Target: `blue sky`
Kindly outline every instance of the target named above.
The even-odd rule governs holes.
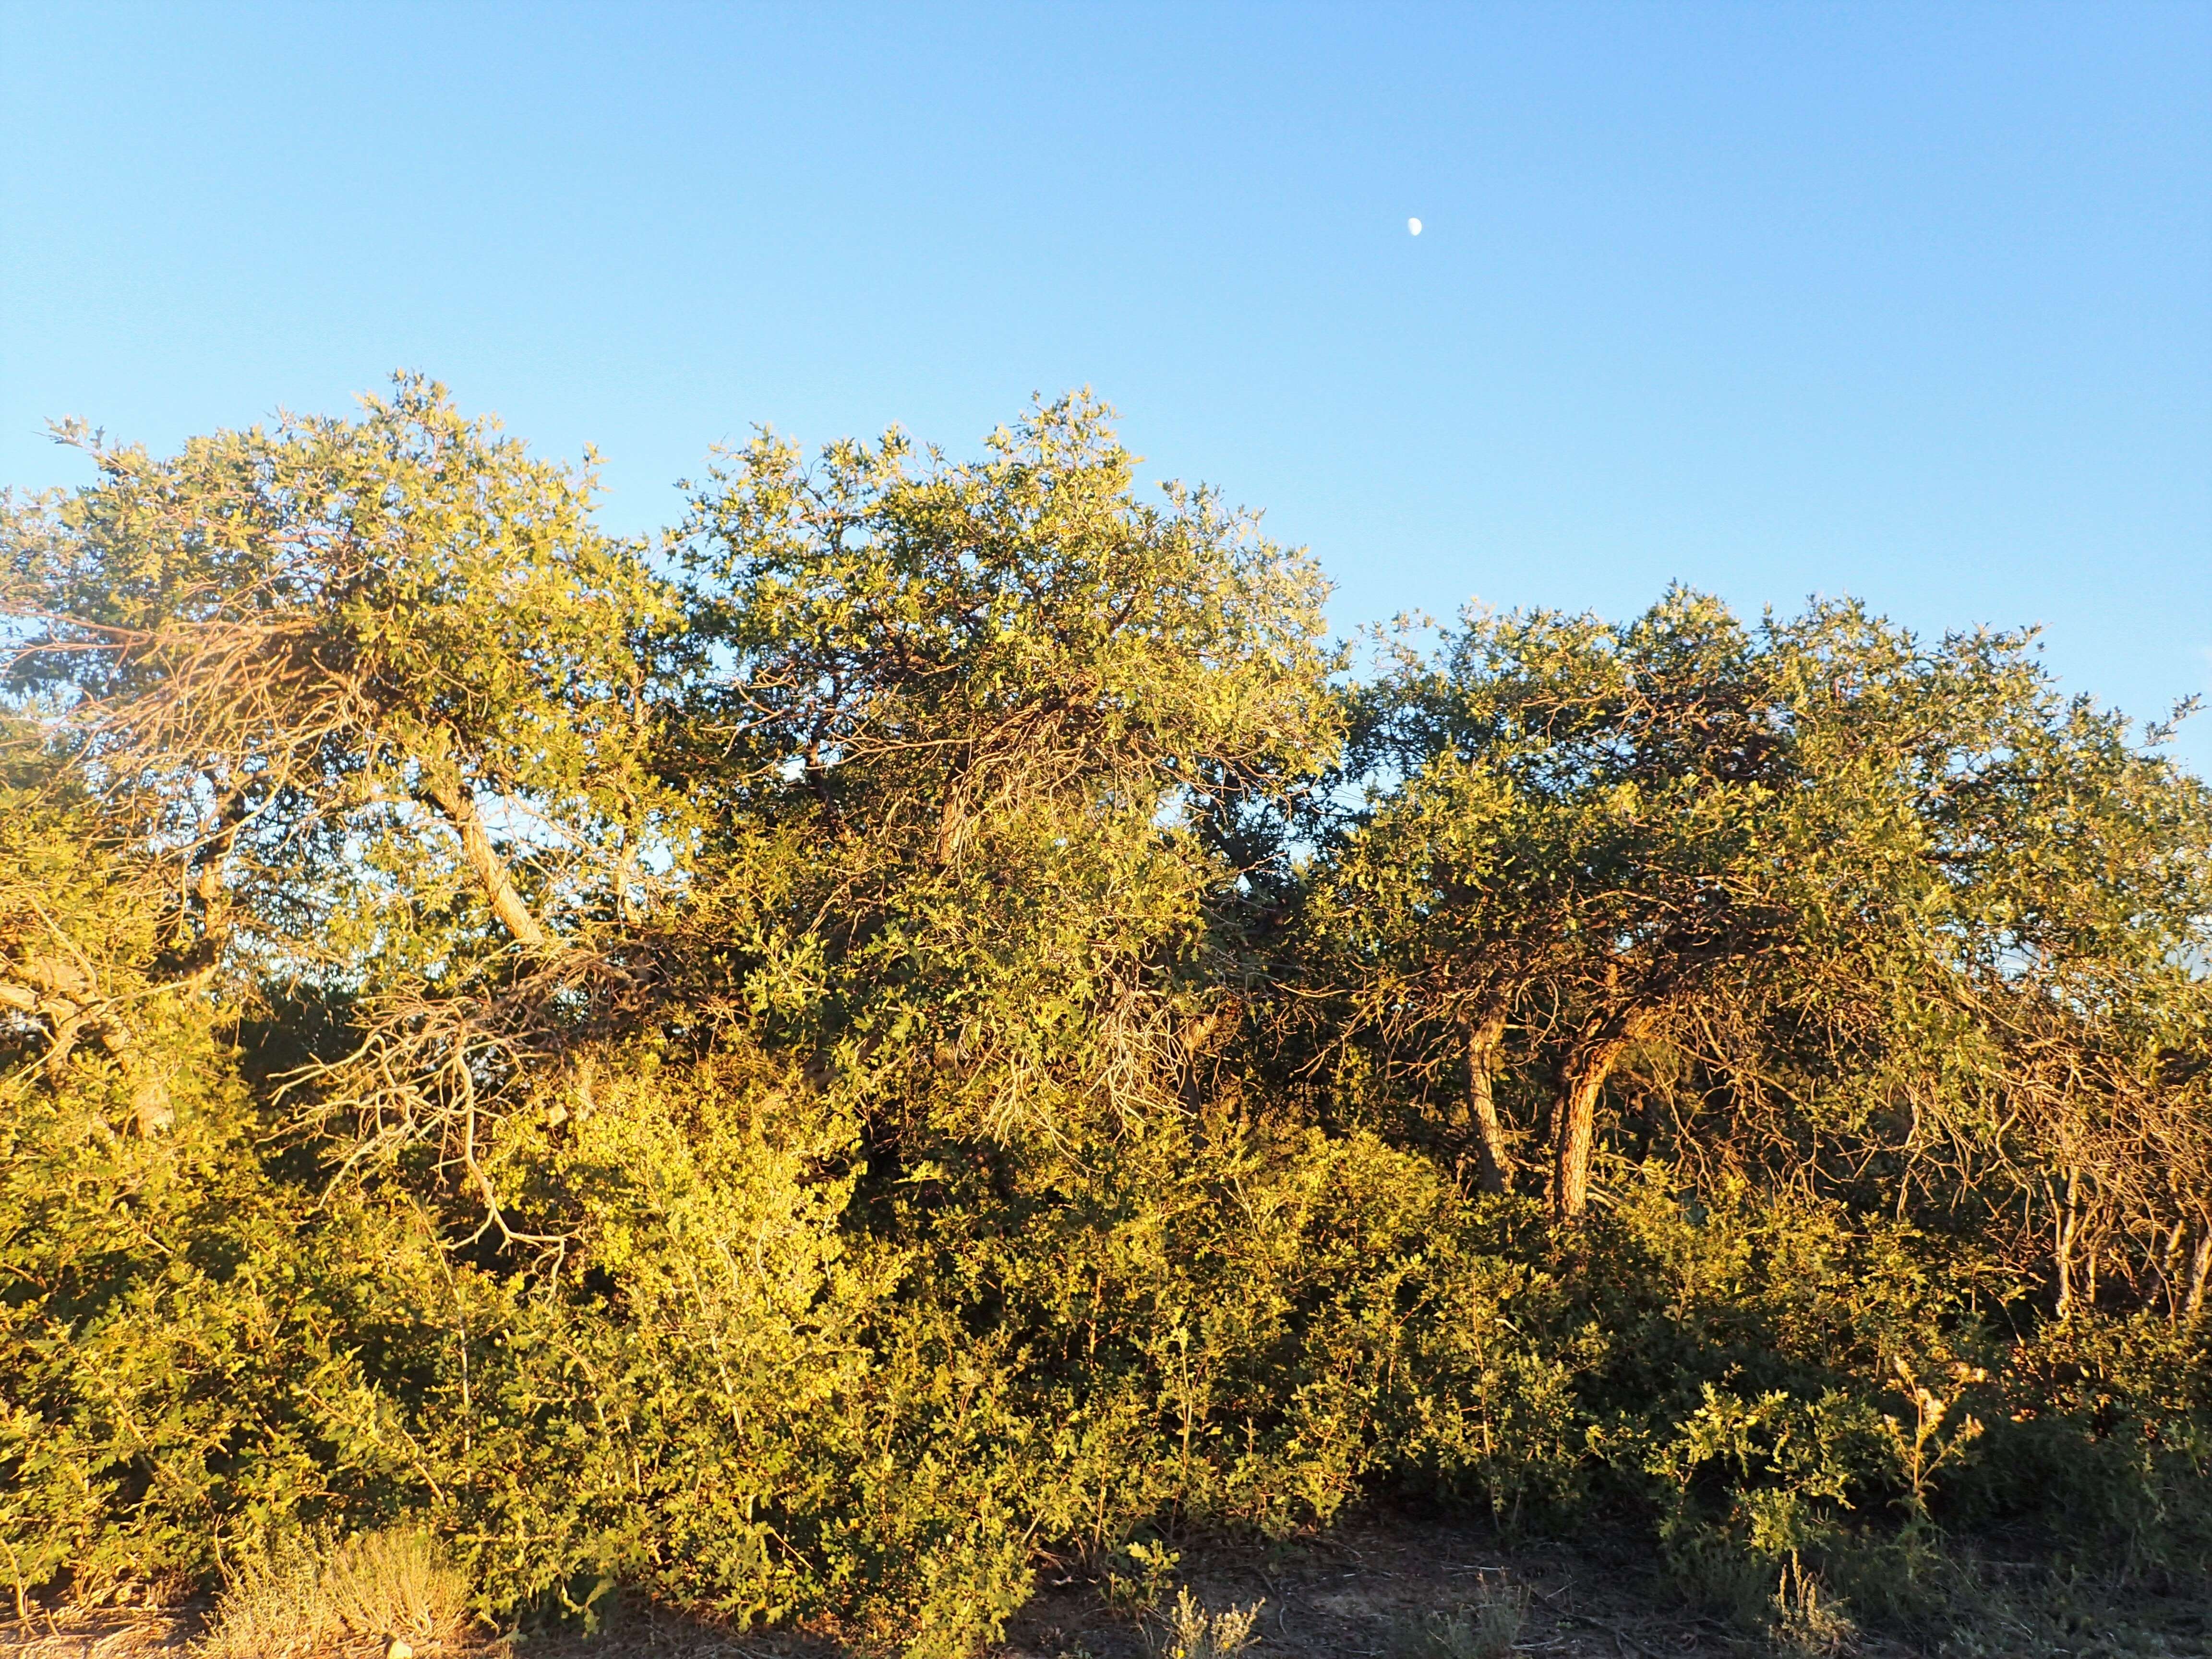
[[[767,421],[809,443],[896,422],[963,453],[1036,392],[1089,384],[1119,406],[1152,474],[1212,481],[1323,561],[1342,624],[1467,600],[1631,612],[1680,578],[1750,610],[1847,591],[1921,629],[2039,622],[2065,684],[2147,715],[2212,684],[2212,5],[919,6],[75,6],[0,4],[0,482],[70,483],[84,469],[40,436],[46,417],[76,414],[156,447],[287,407],[331,410],[400,365],[425,368],[548,451],[603,450],[611,527],[664,523],[708,446]],[[2212,716],[2180,748],[2212,771]]]

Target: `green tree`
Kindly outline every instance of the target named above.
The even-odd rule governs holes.
[[[793,1032],[886,1100],[902,1093],[942,1125],[1000,1137],[1056,1133],[1063,1119],[1104,1111],[1109,1122],[1158,1098],[1212,988],[1198,963],[1228,945],[1214,925],[1249,866],[1228,855],[1251,811],[1323,763],[1334,738],[1316,571],[1203,492],[1170,484],[1159,507],[1133,501],[1132,467],[1098,404],[1072,398],[994,437],[987,461],[956,465],[892,433],[878,445],[836,444],[811,474],[787,446],[765,437],[732,457],[697,491],[684,543],[694,582],[694,627],[720,671],[692,687],[686,727],[712,757],[690,778],[715,801],[731,875],[699,915],[717,934],[757,941],[755,996],[798,1021]]]
[[[1354,1044],[1378,1055],[1383,1088],[1459,1089],[1483,1185],[1502,1191],[1515,1167],[1495,1079],[1512,1054],[1536,1115],[1519,1133],[1547,1133],[1554,1212],[1571,1218],[1583,1207],[1596,1106],[1625,1055],[1641,1055],[1646,1109],[1687,1103],[1706,1148],[1686,1140],[1677,1155],[1732,1162],[1777,1151],[1778,1180],[1887,1171],[1887,1204],[1914,1189],[2004,1212],[2020,1188],[2081,1181],[2068,1146],[2102,1139],[2111,1227],[2173,1255],[2205,1223],[2187,1190],[2204,1155],[2206,1121],[2197,1085],[2211,823],[2203,787],[2085,702],[2058,699],[2017,636],[1962,635],[1929,647],[1843,604],[1747,631],[1711,600],[1678,592],[1631,625],[1552,616],[1474,617],[1429,660],[1410,656],[1364,698],[1352,769],[1375,781],[1315,870],[1310,912],[1322,975],[1340,989]],[[2153,1199],[2142,1177],[2157,1169],[2191,1172]],[[2053,1267],[2067,1300],[2068,1245]]]
[[[636,980],[623,944],[680,872],[690,807],[653,767],[671,653],[682,649],[680,596],[650,571],[641,547],[609,539],[590,524],[591,477],[533,458],[489,422],[462,418],[441,386],[404,376],[356,422],[316,417],[193,441],[167,460],[67,430],[92,452],[100,478],[71,496],[10,504],[3,519],[5,602],[19,629],[10,683],[40,710],[99,808],[111,844],[135,846],[159,866],[165,961],[176,975],[224,975],[235,992],[306,988],[356,1005],[358,1061],[328,1094],[402,1139],[435,1134],[475,1175],[478,1086],[526,1061]]]

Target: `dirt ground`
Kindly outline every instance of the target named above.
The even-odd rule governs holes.
[[[1202,1551],[1187,1549],[1170,1583],[1190,1589],[1210,1612],[1258,1606],[1251,1659],[1367,1659],[1393,1653],[1393,1641],[1427,1613],[1455,1612],[1480,1599],[1504,1596],[1527,1606],[1512,1650],[1565,1659],[1677,1659],[1766,1651],[1680,1607],[1679,1601],[1626,1565],[1564,1547],[1502,1552],[1492,1540],[1446,1528],[1346,1529],[1316,1541],[1276,1547],[1217,1544]],[[1164,1620],[1173,1590],[1156,1610],[1109,1605],[1097,1581],[1070,1568],[1056,1574],[1048,1565],[1039,1571],[1037,1595],[1017,1618],[991,1659],[1151,1659],[1163,1650]],[[675,1620],[634,1615],[614,1628],[599,1654],[653,1654],[657,1659],[749,1659],[836,1654],[836,1647],[715,1633]],[[539,1644],[529,1659],[592,1659],[592,1644]],[[1861,1645],[1859,1651],[1876,1659],[1905,1650]]]
[[[1744,1642],[1682,1610],[1656,1611],[1653,1589],[1622,1565],[1563,1548],[1504,1552],[1474,1534],[1434,1528],[1416,1534],[1347,1531],[1317,1542],[1288,1547],[1223,1546],[1189,1553],[1173,1579],[1213,1611],[1258,1605],[1252,1659],[1383,1656],[1409,1620],[1500,1595],[1527,1606],[1514,1650],[1569,1659],[1742,1654]],[[1036,1595],[993,1659],[1151,1659],[1164,1629],[1158,1613],[1108,1603],[1093,1581],[1046,1568]],[[480,1650],[487,1656],[503,1650],[519,1659],[830,1659],[841,1650],[836,1643],[723,1632],[664,1611],[636,1607],[620,1611],[600,1638],[547,1637]],[[0,1655],[14,1659],[183,1659],[199,1620],[190,1610],[167,1613],[64,1615],[0,1626]]]
[[[1258,1605],[1254,1655],[1296,1659],[1385,1655],[1398,1635],[1430,1613],[1448,1613],[1486,1601],[1526,1601],[1515,1650],[1571,1659],[1591,1656],[1717,1654],[1741,1650],[1692,1615],[1655,1602],[1654,1589],[1629,1565],[1562,1547],[1505,1551],[1488,1536],[1430,1524],[1418,1530],[1350,1529],[1291,1547],[1220,1546],[1191,1556],[1177,1576],[1211,1610]],[[1004,1659],[1057,1659],[1061,1654],[1101,1659],[1134,1659],[1151,1654],[1158,1621],[1115,1613],[1090,1583],[1053,1583],[1046,1574],[1039,1594],[1010,1631]]]
[[[1185,1549],[1152,1609],[1127,1591],[1112,1606],[1094,1578],[1069,1566],[1040,1571],[1037,1592],[991,1659],[1153,1659],[1165,1649],[1164,1618],[1176,1588],[1188,1588],[1210,1612],[1257,1607],[1249,1659],[1396,1659],[1425,1619],[1502,1600],[1520,1613],[1510,1651],[1560,1659],[1741,1659],[1818,1649],[1781,1648],[1689,1607],[1661,1578],[1648,1553],[1590,1540],[1504,1547],[1487,1534],[1405,1521],[1342,1529],[1313,1540],[1288,1545],[1221,1543]],[[850,1650],[819,1637],[734,1632],[658,1608],[620,1607],[601,1634],[532,1636],[431,1659],[835,1659]],[[0,1625],[0,1659],[185,1659],[200,1618],[190,1609],[157,1613],[42,1616]],[[1830,1650],[1868,1659],[1914,1659],[1924,1654],[2077,1656],[2082,1659],[2212,1656],[2212,1607],[2132,1634],[2090,1632],[2055,1642],[2039,1633],[2015,1642],[1993,1627],[1986,1638],[1930,1650],[1859,1632],[1840,1637]],[[381,1659],[374,1644],[344,1659]]]
[[[29,1620],[13,1620],[0,1627],[0,1654],[20,1659],[153,1659],[155,1655],[183,1659],[198,1622],[190,1615],[173,1613],[61,1613],[33,1615]]]

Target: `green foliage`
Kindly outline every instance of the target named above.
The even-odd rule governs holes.
[[[1126,1604],[1162,1608],[1188,1528],[1296,1534],[1385,1493],[1470,1507],[1508,1528],[1638,1517],[1691,1590],[1811,1650],[1948,1580],[1951,1540],[1998,1528],[2071,1569],[2185,1584],[2212,1566],[2208,810],[2204,788],[2090,706],[2057,700],[2016,638],[1917,641],[1846,605],[1752,626],[1679,591],[1637,620],[1486,616],[1359,685],[1322,641],[1317,574],[1201,489],[1140,503],[1103,410],[1080,397],[1040,407],[969,465],[891,435],[802,460],[769,436],[717,461],[678,530],[650,548],[595,529],[590,486],[407,379],[361,416],[200,439],[167,460],[93,441],[97,482],[0,514],[13,696],[0,753],[0,1527],[17,1594],[130,1595],[158,1580],[254,1589],[432,1536],[489,1615],[591,1623],[621,1589],[921,1656],[973,1653],[1027,1597],[1040,1552],[1079,1555]],[[1519,1616],[1506,1604],[1408,1634],[1425,1652],[1478,1649]],[[1236,1645],[1193,1604],[1176,1640]]]

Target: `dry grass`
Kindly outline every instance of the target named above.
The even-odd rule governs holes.
[[[1416,1614],[1401,1614],[1393,1624],[1387,1649],[1391,1659],[1503,1659],[1512,1651],[1527,1618],[1530,1595],[1526,1587],[1510,1581],[1502,1574],[1477,1574],[1472,1595],[1457,1607]]]
[[[334,1547],[319,1547],[310,1540],[292,1539],[244,1566],[218,1601],[210,1630],[195,1651],[200,1659],[294,1659],[351,1651],[384,1652],[397,1640],[422,1656],[453,1650],[465,1643],[471,1626],[466,1579],[445,1559],[427,1531],[396,1528],[358,1536]]]
[[[1786,1651],[1812,1659],[1826,1659],[1847,1650],[1858,1631],[1840,1604],[1826,1594],[1818,1576],[1805,1571],[1794,1553],[1784,1571],[1772,1603],[1775,1610],[1774,1629],[1778,1644]]]
[[[1253,1645],[1260,1604],[1210,1614],[1185,1586],[1178,1589],[1176,1605],[1166,1617],[1166,1635],[1160,1650],[1162,1659],[1227,1659]]]

